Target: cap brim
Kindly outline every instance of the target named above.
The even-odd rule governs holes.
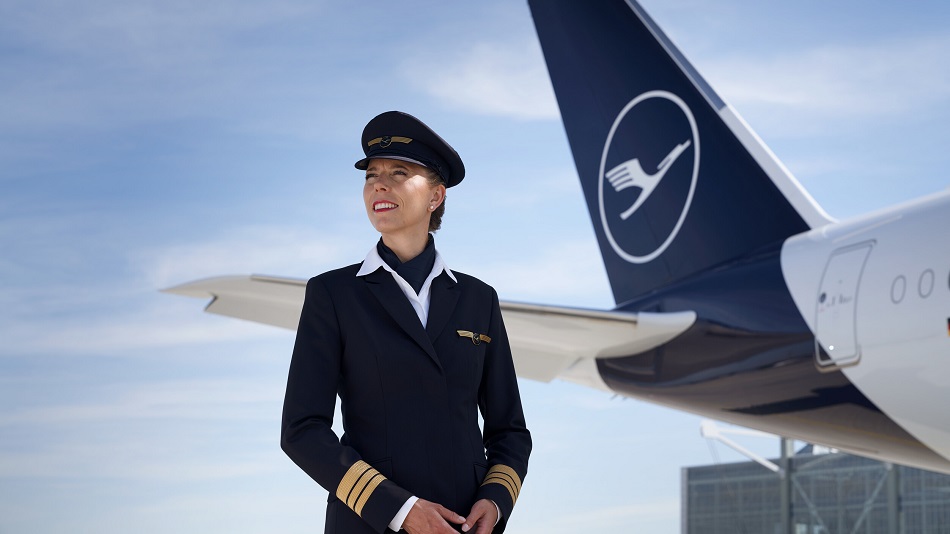
[[[363,158],[355,163],[355,168],[362,170],[367,170],[370,159],[390,159],[403,161],[416,164],[427,168],[431,168],[420,161],[400,155],[379,154],[375,154],[370,158]]]

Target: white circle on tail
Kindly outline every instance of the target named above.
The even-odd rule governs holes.
[[[598,175],[598,188],[600,215],[605,234],[615,252],[627,262],[639,264],[648,263],[663,253],[677,236],[690,208],[698,177],[700,151],[698,129],[694,116],[683,100],[673,93],[660,90],[644,92],[633,99],[620,111],[610,130],[604,147]],[[688,190],[677,194],[661,195],[663,206],[681,209],[674,223],[671,217],[668,230],[661,224],[659,229],[647,224],[644,217],[629,219],[649,204],[650,197],[684,154],[691,154],[693,161],[691,175],[681,162],[673,174],[689,177]],[[662,125],[672,127],[674,137],[658,151],[654,134],[660,129],[655,122],[635,117],[634,109],[643,104],[649,105],[658,103],[671,102],[675,107],[666,106],[661,109],[679,109],[683,117],[672,117]],[[639,225],[643,225],[639,230],[662,234],[649,246],[621,243],[611,230],[612,225],[619,235],[635,235]],[[624,129],[623,145],[612,148],[621,153],[620,163],[606,168],[608,157],[619,129]],[[663,157],[652,173],[643,168],[642,159],[653,161]],[[610,183],[611,207],[605,208],[605,182]],[[638,188],[640,193],[633,197],[630,192],[621,193],[629,188]],[[616,195],[624,195],[625,201],[617,200]],[[612,161],[617,161],[617,156],[611,156]],[[686,189],[685,184],[681,184],[680,190]],[[685,127],[675,127],[678,122]]]

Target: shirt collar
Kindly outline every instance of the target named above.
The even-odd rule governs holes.
[[[381,267],[393,274],[398,276],[398,274],[381,258],[375,245],[374,245],[366,256],[356,276],[365,276],[375,271]],[[458,281],[454,274],[448,267],[437,248],[435,252],[436,256],[430,276],[432,279],[443,271],[445,271],[451,279],[457,283]]]

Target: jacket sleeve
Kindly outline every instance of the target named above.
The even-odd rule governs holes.
[[[487,453],[489,469],[476,497],[490,499],[500,508],[501,517],[493,532],[503,532],[521,489],[522,482],[527,473],[528,459],[532,444],[530,434],[526,426],[507,334],[504,326],[496,293],[492,289],[492,317],[484,369],[479,392],[479,405],[484,421],[484,443]]]
[[[329,293],[320,277],[315,277],[308,282],[290,367],[282,414],[281,447],[290,458],[315,481],[345,504],[378,532],[383,532],[388,524],[411,495],[381,474],[372,466],[362,460],[358,452],[351,447],[343,445],[331,428],[332,424],[338,387],[342,379],[341,362],[344,346],[336,308]]]

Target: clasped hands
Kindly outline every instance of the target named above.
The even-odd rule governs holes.
[[[463,517],[439,504],[421,499],[413,504],[403,523],[403,529],[411,534],[452,534],[457,532],[449,524],[462,525],[462,531],[477,534],[490,534],[497,520],[497,508],[490,500],[484,499],[479,500],[473,505],[468,517]]]

